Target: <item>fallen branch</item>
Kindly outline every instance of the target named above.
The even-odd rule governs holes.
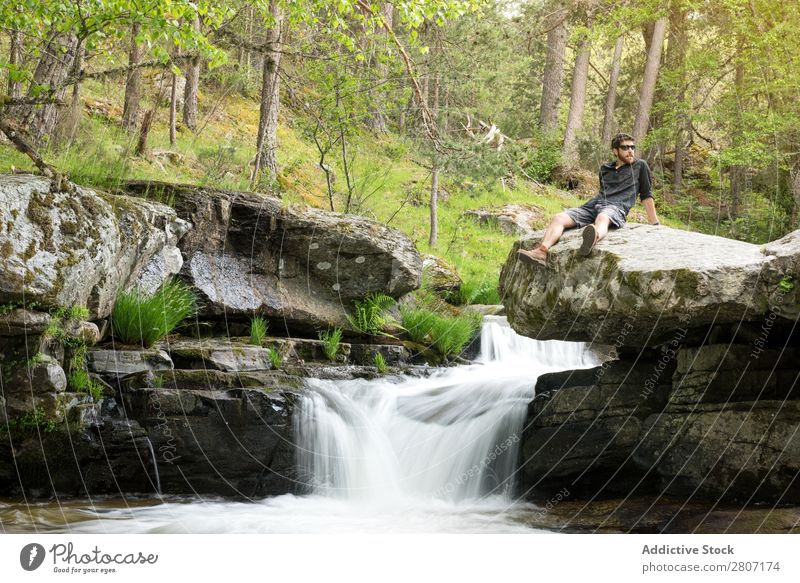
[[[46,163],[39,153],[25,137],[20,129],[10,122],[0,117],[0,131],[5,134],[15,147],[22,153],[29,157],[42,174],[52,180],[52,189],[56,192],[62,192],[75,193],[75,186],[69,182],[66,177],[59,172],[53,167]]]
[[[67,103],[60,99],[47,97],[43,98],[36,98],[26,97],[14,98],[10,96],[2,95],[0,98],[0,108],[7,106],[36,105],[43,104],[52,104],[58,106],[65,106]]]

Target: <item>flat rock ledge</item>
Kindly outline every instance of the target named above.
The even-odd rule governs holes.
[[[517,332],[533,338],[586,341],[623,346],[654,346],[664,343],[677,330],[763,322],[765,317],[790,322],[800,316],[797,282],[800,278],[800,231],[795,231],[776,241],[761,246],[714,236],[649,225],[630,225],[610,233],[598,244],[589,257],[580,257],[581,229],[571,230],[550,250],[548,267],[532,266],[518,260],[517,249],[532,249],[539,241],[542,234],[519,241],[514,245],[502,270],[500,283],[509,322]]]

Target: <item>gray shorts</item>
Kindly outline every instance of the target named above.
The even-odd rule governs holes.
[[[623,227],[626,223],[626,214],[623,209],[615,205],[601,201],[594,201],[592,200],[579,207],[572,208],[565,210],[566,214],[575,221],[578,227],[584,227],[593,223],[599,214],[603,214],[609,217],[612,226],[619,228]]]

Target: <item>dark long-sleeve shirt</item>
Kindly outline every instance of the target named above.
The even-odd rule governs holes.
[[[616,160],[601,165],[599,173],[600,185],[600,192],[589,202],[606,202],[622,208],[626,215],[634,205],[638,194],[642,201],[652,197],[651,187],[652,183],[650,170],[645,160],[636,158],[633,163],[624,165],[619,168],[616,167]]]

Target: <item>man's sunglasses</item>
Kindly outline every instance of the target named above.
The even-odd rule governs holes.
[[[624,151],[631,150],[635,150],[636,146],[634,145],[621,145],[620,144],[619,149]]]

